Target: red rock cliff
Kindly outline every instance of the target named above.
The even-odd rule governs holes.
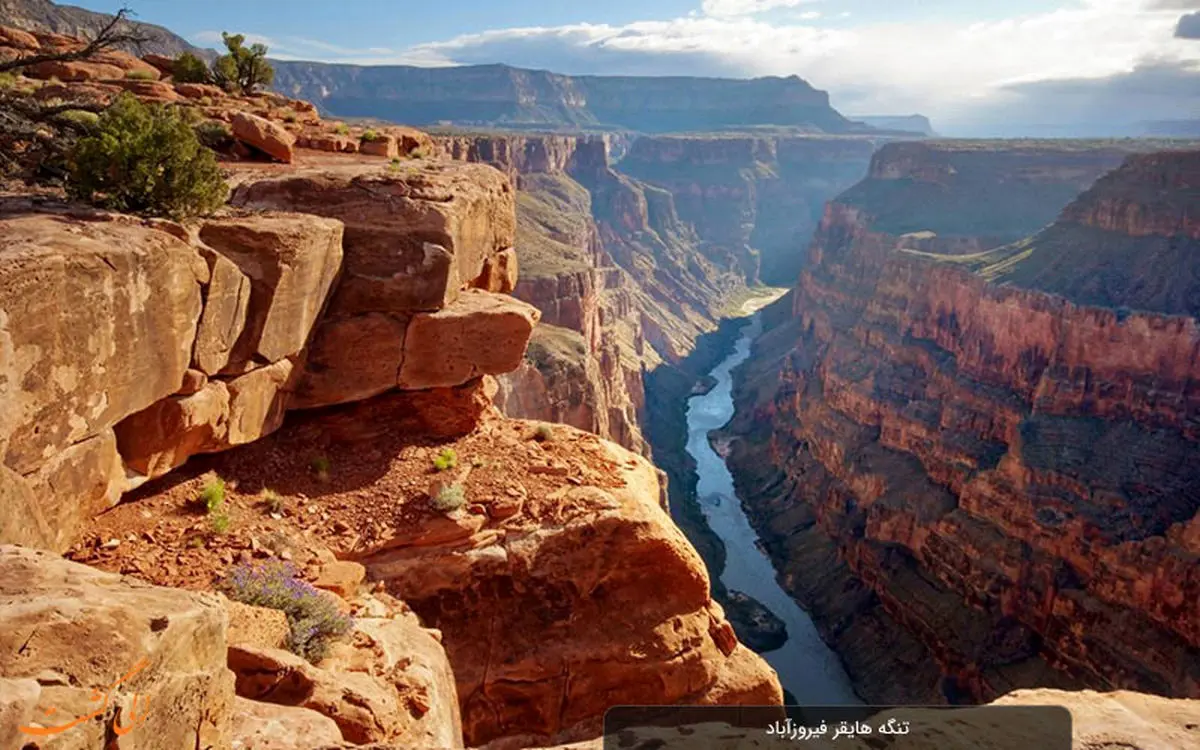
[[[904,193],[906,183],[921,193],[969,176],[977,186],[1013,180],[1048,200],[1102,167],[1110,154],[1074,149],[1051,153],[920,149],[899,145],[882,149],[867,180],[830,205],[811,248],[810,263],[792,297],[792,314],[757,342],[755,364],[741,375],[735,431],[744,436],[733,451],[739,485],[793,593],[812,608],[826,636],[839,648],[865,696],[877,700],[988,699],[1017,687],[1080,684],[1192,697],[1200,695],[1200,535],[1199,328],[1193,318],[1090,307],[1059,295],[987,281],[1037,256],[1004,248],[967,257],[932,253],[896,230],[945,232],[985,250],[998,234],[988,203],[1032,223],[1048,208],[992,189],[987,205],[938,187],[946,199],[975,209],[940,219],[927,204],[921,216],[895,208],[918,200]],[[1180,196],[1194,184],[1178,160],[1138,156],[1063,211],[1062,219],[1030,241],[1087,222],[1133,239],[1169,230],[1173,242],[1190,242],[1190,202]]]

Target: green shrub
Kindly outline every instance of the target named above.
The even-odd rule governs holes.
[[[125,78],[129,80],[157,80],[156,75],[150,71],[142,69],[126,71]]]
[[[185,52],[175,59],[172,66],[172,79],[178,83],[212,83],[212,77],[208,65],[199,57],[191,53]]]
[[[553,439],[553,429],[548,425],[543,424],[538,426],[535,430],[534,435],[534,439],[539,442],[546,442]]]
[[[442,487],[433,498],[433,506],[437,510],[446,514],[461,508],[466,504],[465,489],[461,484],[453,484]]]
[[[17,84],[18,80],[18,76],[10,72],[0,73],[0,90],[4,90],[14,88]]]
[[[98,128],[100,119],[97,113],[84,110],[68,110],[55,116],[57,120],[73,125],[88,132],[95,132]]]
[[[214,477],[205,483],[198,498],[199,502],[204,508],[206,512],[210,515],[221,512],[224,508],[226,489],[226,485],[223,479],[219,477]]]
[[[269,560],[254,564],[241,564],[232,569],[217,587],[231,599],[249,605],[265,607],[283,611],[287,618],[290,630],[287,646],[289,650],[315,664],[323,659],[332,643],[350,630],[353,625],[353,619],[341,613],[334,598],[297,578],[294,568],[284,561]]]
[[[323,482],[328,481],[330,477],[331,463],[330,458],[323,456],[317,456],[310,463],[310,467],[318,479]]]
[[[222,509],[209,517],[210,527],[215,534],[225,534],[229,529],[231,524],[231,520],[226,510]]]
[[[141,104],[131,93],[124,92],[100,115],[96,133],[80,139],[69,152],[70,176],[68,191],[73,196],[114,210],[152,215],[162,215],[178,219],[209,213],[226,203],[228,189],[212,152],[203,146],[183,115],[175,109]]]
[[[293,123],[297,122],[297,117],[295,113],[290,112],[284,115],[283,119],[285,123]]]
[[[415,159],[420,159],[429,158],[430,154],[428,149],[423,146],[416,148],[409,152],[409,157]]]
[[[260,499],[263,506],[268,513],[277,514],[282,512],[284,506],[283,499],[278,493],[270,489],[264,489],[260,494]]]
[[[445,448],[433,461],[434,468],[438,471],[443,471],[457,467],[457,452],[450,448]]]
[[[371,142],[382,139],[383,136],[373,129],[368,129],[361,136],[360,140],[364,142]]]
[[[350,133],[350,129],[348,125],[344,123],[339,123],[334,129],[335,134],[342,135],[347,135]]]
[[[226,148],[232,144],[233,140],[232,130],[229,125],[218,120],[207,120],[194,126],[194,130],[200,142],[205,146],[212,149],[219,150]]]

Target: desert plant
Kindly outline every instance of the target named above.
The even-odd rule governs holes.
[[[429,150],[425,146],[420,146],[410,151],[408,155],[410,158],[419,159],[429,158],[430,154]]]
[[[290,112],[283,116],[283,121],[286,123],[293,123],[297,122],[297,114]]]
[[[334,127],[334,133],[340,135],[347,135],[350,133],[350,129],[348,125],[344,123],[340,123]]]
[[[97,113],[84,110],[68,110],[58,114],[55,119],[75,126],[79,129],[91,133],[98,129],[99,123],[99,116]]]
[[[18,77],[16,74],[9,72],[0,73],[0,90],[4,90],[16,87],[18,81]]]
[[[96,133],[80,139],[69,153],[70,175],[68,190],[71,195],[115,210],[172,217],[179,219],[208,213],[223,205],[228,195],[228,189],[211,151],[204,148],[182,114],[174,109],[145,105],[125,91],[99,117]]]
[[[217,534],[225,534],[229,529],[231,525],[231,519],[226,509],[222,508],[209,516],[209,524],[212,531]]]
[[[466,502],[465,491],[464,487],[459,483],[442,486],[437,492],[432,499],[434,508],[439,511],[445,513],[449,513],[464,506]]]
[[[178,83],[209,83],[213,80],[208,65],[199,56],[186,52],[178,56],[174,61],[172,67],[172,79]]]
[[[537,427],[534,432],[534,439],[539,442],[545,442],[553,440],[553,429],[548,425],[543,424]]]
[[[352,618],[339,612],[336,600],[296,577],[296,571],[290,564],[279,560],[267,560],[257,563],[243,563],[231,569],[218,587],[230,599],[246,604],[276,609],[285,612],[290,630],[287,646],[289,650],[315,664],[322,660],[334,641],[348,632],[354,624]]]
[[[223,149],[232,144],[233,140],[232,130],[229,125],[218,120],[206,120],[194,126],[194,130],[200,142],[205,146],[212,149]]]
[[[157,79],[154,73],[148,70],[140,69],[126,71],[125,78],[129,80],[157,80]]]
[[[319,456],[312,459],[310,463],[310,467],[319,480],[323,482],[328,480],[330,476],[331,462],[329,458],[325,456]]]
[[[260,494],[260,500],[265,510],[269,513],[276,514],[282,512],[284,506],[283,499],[278,493],[270,489],[263,489]]]
[[[472,458],[471,462],[472,468],[484,468],[489,467],[490,463],[487,459],[482,457],[477,456]]]
[[[266,61],[267,47],[260,43],[253,43],[248,48],[244,46],[245,36],[240,34],[234,35],[222,32],[222,38],[229,53],[217,58],[212,67],[213,77],[218,84],[229,90],[245,93],[251,93],[260,86],[267,86],[272,83],[274,76],[273,67]]]
[[[206,482],[202,488],[198,500],[199,504],[203,506],[205,512],[211,515],[220,512],[224,507],[226,491],[226,484],[222,478],[217,476]]]
[[[381,139],[383,136],[373,129],[368,129],[361,135],[360,140],[364,142],[372,142]]]
[[[450,448],[446,448],[441,451],[438,456],[434,458],[433,462],[434,468],[438,471],[443,471],[457,467],[458,458],[456,451]]]

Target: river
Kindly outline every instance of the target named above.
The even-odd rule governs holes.
[[[763,655],[779,675],[782,684],[800,704],[813,705],[861,704],[838,658],[821,639],[810,617],[779,585],[770,559],[758,546],[759,538],[749,522],[735,494],[733,479],[723,458],[713,450],[708,439],[709,431],[725,426],[734,413],[731,371],[749,356],[750,345],[761,324],[758,313],[744,329],[733,352],[710,373],[717,383],[708,393],[689,398],[687,414],[688,437],[687,450],[696,461],[699,480],[697,493],[702,510],[710,527],[722,540],[727,551],[725,568],[720,578],[728,589],[742,592],[757,600],[785,623],[788,637],[783,646]]]

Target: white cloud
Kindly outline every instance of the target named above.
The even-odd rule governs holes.
[[[757,14],[779,8],[791,8],[817,0],[703,0],[702,9],[705,14],[714,17],[733,17]]]

